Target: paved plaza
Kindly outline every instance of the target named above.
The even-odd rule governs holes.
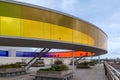
[[[93,69],[75,69],[74,78],[73,80],[107,80],[105,74],[104,73],[104,69],[103,64],[98,65],[100,64],[97,65],[93,67],[91,68]]]
[[[75,77],[71,80],[107,80],[105,74],[104,73],[104,69],[102,64],[99,65],[98,63],[97,65],[93,67],[90,69],[75,69],[74,76]],[[34,77],[29,75],[35,74],[35,71],[39,69],[37,68],[31,68],[27,73],[27,74],[19,76],[14,77],[10,77],[0,78],[0,80],[34,80]]]

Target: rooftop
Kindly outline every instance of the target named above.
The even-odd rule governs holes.
[[[107,80],[105,75],[104,70],[103,64],[98,65],[100,64],[97,64],[97,65],[93,67],[90,69],[75,69],[74,76],[73,80]],[[37,68],[31,68],[29,72],[27,73],[29,74],[14,77],[9,77],[1,78],[0,79],[1,80],[8,80],[8,79],[9,78],[9,80],[32,80],[34,79],[34,77],[29,75],[35,74],[35,70],[37,70]],[[70,68],[72,68],[71,65]]]

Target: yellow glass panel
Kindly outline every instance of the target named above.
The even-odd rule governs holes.
[[[43,35],[45,39],[51,39],[51,24],[45,23],[43,23]]]
[[[0,36],[1,34],[1,15],[0,17]]]
[[[38,38],[44,38],[43,27],[43,23],[38,21],[26,20],[23,19],[22,22],[22,36],[25,37]]]
[[[73,31],[73,42],[76,43],[84,44],[93,46],[94,44],[94,40],[89,36],[81,32],[74,30]]]
[[[106,46],[106,42],[107,44],[106,39],[106,38],[104,34],[100,31],[98,31],[98,35],[97,39],[98,37],[98,42],[100,42],[96,45],[100,48],[107,49],[105,48]],[[104,43],[103,44],[103,42],[104,42]]]
[[[81,43],[81,33],[79,31],[73,30],[73,42],[76,43]]]
[[[72,42],[72,29],[64,27],[60,27],[61,29],[60,28],[61,31],[60,32],[61,40],[65,41]]]
[[[84,44],[88,44],[88,36],[86,34],[82,33],[82,43]]]
[[[2,16],[1,19],[1,33],[2,35],[11,36],[20,36],[20,19],[17,18],[5,17]]]
[[[51,39],[54,40],[61,40],[60,33],[61,29],[60,31],[60,26],[56,25],[52,25],[51,23]]]
[[[88,44],[92,46],[94,46],[94,39],[90,37],[89,36],[89,40]]]

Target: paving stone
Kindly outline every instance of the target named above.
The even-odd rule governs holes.
[[[100,64],[97,65],[95,66],[90,69],[75,69],[74,76],[72,80],[107,80],[105,75],[104,72],[103,64],[98,65]],[[34,80],[34,76],[29,76],[36,73],[34,72],[36,71],[33,71],[38,69],[34,68],[32,69],[31,70],[26,73],[28,74],[20,75],[21,76],[8,77],[2,78],[4,77],[0,77],[0,80]],[[71,66],[70,68],[72,68]]]
[[[75,69],[74,77],[73,80],[107,80],[106,76],[105,76],[103,64],[98,65],[100,64],[98,64],[90,69]]]

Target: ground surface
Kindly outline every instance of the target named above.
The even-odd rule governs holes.
[[[101,65],[97,65],[93,67],[90,69],[75,69],[74,76],[73,80],[107,80],[105,74],[104,73],[104,69],[102,63]],[[35,74],[35,71],[39,69],[37,68],[31,68],[27,73],[27,74],[19,76],[13,77],[9,77],[1,78],[0,76],[0,80],[33,80],[34,78],[35,77],[29,75]]]
[[[93,69],[75,69],[74,78],[73,80],[107,80],[105,75],[104,72],[103,64],[99,64],[101,65],[97,65],[93,67],[91,68]]]

